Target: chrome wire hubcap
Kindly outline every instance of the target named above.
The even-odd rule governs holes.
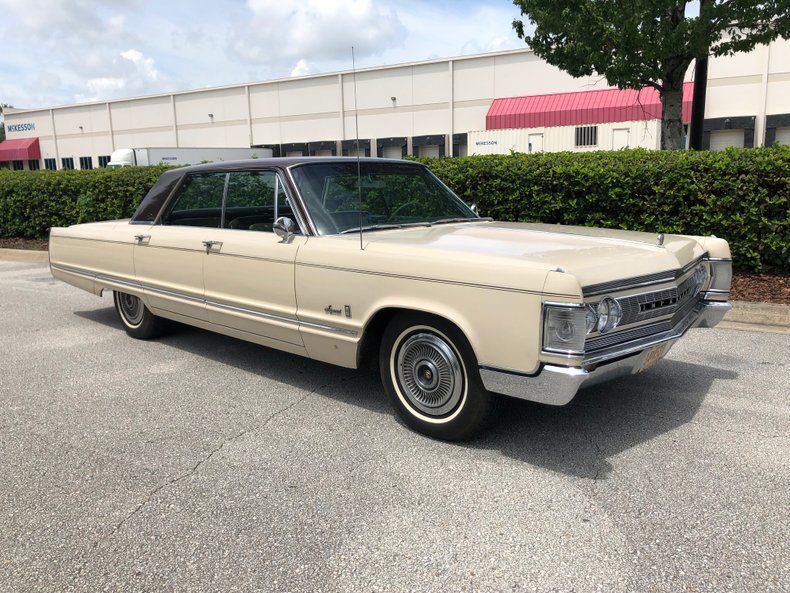
[[[405,340],[398,350],[396,360],[396,373],[400,389],[411,405],[423,413],[433,416],[442,416],[450,412],[456,407],[462,396],[464,380],[461,364],[453,348],[439,336],[429,333],[417,333]]]
[[[139,325],[142,320],[144,311],[142,303],[138,297],[128,294],[121,294],[119,300],[122,312],[127,321],[131,325]]]

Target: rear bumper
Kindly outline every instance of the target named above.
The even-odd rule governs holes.
[[[659,353],[662,358],[675,342],[693,327],[714,327],[731,308],[730,303],[703,301],[696,307],[671,331],[619,347],[584,359],[581,366],[562,366],[545,363],[536,374],[531,375],[488,367],[480,367],[480,375],[484,386],[489,391],[509,396],[551,405],[564,405],[570,402],[581,388],[637,373],[642,370],[649,356],[656,356],[655,350],[661,348]]]

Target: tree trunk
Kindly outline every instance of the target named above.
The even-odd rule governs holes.
[[[662,109],[661,126],[661,150],[676,150],[685,148],[686,136],[683,127],[682,116],[683,82],[682,77],[680,80],[664,81],[661,96]]]

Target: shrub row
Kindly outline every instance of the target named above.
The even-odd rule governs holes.
[[[427,165],[468,203],[477,203],[481,214],[505,221],[534,221],[661,232],[707,235],[714,234],[729,241],[739,269],[790,273],[790,146],[777,146],[769,148],[741,149],[713,152],[627,150],[614,152],[517,154],[424,160]],[[49,227],[101,220],[129,217],[147,191],[166,168],[162,166],[86,171],[0,171],[0,237],[44,238]]]
[[[72,224],[130,217],[143,197],[167,167],[163,166],[112,169],[43,171],[0,171],[0,237],[42,238],[47,236],[47,228],[55,226],[67,226]]]
[[[505,221],[534,221],[657,232],[718,236],[729,240],[737,268],[745,270],[790,273],[790,146],[775,146],[770,148],[734,149],[718,152],[624,150],[612,152],[520,154],[480,156],[423,161],[467,203],[476,203],[482,215]]]

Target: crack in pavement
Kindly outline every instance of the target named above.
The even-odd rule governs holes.
[[[265,427],[276,417],[294,408],[322,390],[331,386],[335,383],[340,384],[346,381],[342,379],[336,382],[330,381],[315,388],[293,402],[272,413],[261,422],[236,434],[226,438],[206,455],[197,461],[193,466],[183,473],[175,477],[169,479],[150,491],[136,507],[114,526],[108,534],[92,543],[91,550],[96,550],[102,542],[111,538],[121,530],[125,524],[137,514],[161,491],[195,474],[199,468],[209,461],[227,445],[236,441],[242,437]],[[90,563],[91,556],[77,568],[75,575],[79,576]]]

